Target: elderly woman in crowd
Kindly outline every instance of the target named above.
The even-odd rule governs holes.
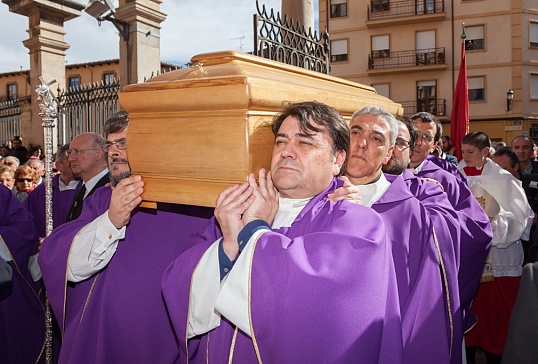
[[[17,192],[17,198],[21,203],[26,198],[28,194],[34,190],[36,186],[36,172],[32,168],[27,165],[24,165],[17,168],[15,172],[15,180]]]
[[[5,186],[11,190],[13,190],[14,185],[15,181],[14,176],[14,172],[12,168],[10,166],[6,165],[0,165],[0,184],[4,185]]]

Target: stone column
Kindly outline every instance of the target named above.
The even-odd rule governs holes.
[[[47,0],[1,0],[8,5],[11,12],[29,17],[29,39],[23,41],[24,46],[29,49],[30,61],[31,118],[23,118],[22,126],[24,145],[31,143],[43,145],[44,141],[44,132],[41,122],[39,104],[34,102],[37,96],[34,91],[40,83],[39,77],[41,76],[48,82],[54,79],[58,82],[54,86],[60,85],[61,89],[65,87],[65,51],[69,48],[69,44],[64,41],[64,22],[79,16],[84,5],[67,0],[60,3]],[[55,146],[56,141],[52,141]]]
[[[313,33],[315,29],[314,26],[314,9],[313,0],[282,0],[281,4],[282,8],[281,13],[282,17],[287,16],[288,19],[292,18],[295,25],[298,22],[303,25],[307,33],[309,28],[311,28]]]
[[[149,79],[153,73],[155,76],[160,70],[161,63],[160,54],[160,24],[166,19],[166,15],[160,11],[161,0],[119,0],[119,6],[116,10],[114,17],[129,24],[129,34],[128,43],[120,36],[120,83],[121,89],[126,85],[144,82],[144,78]]]

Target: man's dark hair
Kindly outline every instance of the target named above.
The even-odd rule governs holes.
[[[436,132],[434,137],[434,141],[437,142],[439,141],[443,132],[443,130],[441,122],[433,115],[427,112],[419,112],[410,117],[411,121],[415,122],[415,120],[420,118],[424,123],[432,123],[434,124],[436,128]]]
[[[349,150],[350,142],[350,130],[348,125],[338,111],[331,107],[319,102],[313,101],[311,102],[303,102],[291,104],[285,107],[283,111],[275,116],[272,127],[273,134],[276,136],[281,125],[286,118],[291,116],[297,119],[299,123],[299,127],[302,132],[306,134],[312,134],[312,132],[322,132],[320,126],[325,128],[333,143],[333,153],[342,150],[346,152]],[[314,125],[311,120],[318,125]]]
[[[128,125],[129,121],[128,117],[129,113],[124,111],[120,111],[110,116],[105,122],[104,129],[105,139],[109,134],[121,132]]]
[[[417,138],[419,133],[414,124],[410,119],[410,118],[403,116],[396,116],[396,119],[404,123],[408,130],[410,135],[409,147],[411,152],[414,150],[415,144]]]
[[[487,147],[488,149],[491,145],[490,139],[489,139],[488,135],[482,132],[478,131],[474,131],[464,136],[462,140],[462,144],[467,144],[475,147],[481,150]]]
[[[444,135],[441,137],[447,139],[448,142],[451,142],[451,137],[447,135]]]
[[[515,165],[519,163],[519,158],[518,160],[517,154],[508,147],[502,147],[494,153],[492,157],[498,157],[506,155],[509,158],[511,167],[515,169]]]

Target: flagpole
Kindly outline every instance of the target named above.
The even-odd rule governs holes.
[[[461,37],[462,41],[461,46],[461,55],[460,68],[454,93],[451,117],[450,131],[452,144],[456,149],[456,156],[458,160],[462,160],[461,147],[461,142],[464,136],[468,133],[469,127],[469,113],[468,92],[468,88],[466,66],[465,43],[466,36],[465,31],[465,24],[462,22],[462,30]]]

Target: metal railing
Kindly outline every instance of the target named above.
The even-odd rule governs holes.
[[[375,51],[368,55],[368,68],[371,69],[417,66],[440,64],[445,64],[445,47],[438,47],[440,48],[435,48],[403,51]]]
[[[410,116],[415,114],[419,112],[425,111],[430,113],[436,116],[446,116],[446,99],[427,100],[415,101],[401,101],[397,102],[400,103],[404,109],[404,116]]]
[[[0,102],[0,145],[7,145],[12,138],[16,135],[21,135],[21,109],[19,105],[20,100],[14,100],[10,101]]]
[[[58,123],[57,127],[58,139],[58,144],[61,145],[70,142],[76,135],[86,132],[92,132],[103,134],[105,121],[109,116],[118,111],[118,94],[120,86],[119,79],[109,83],[99,82],[82,85],[62,91],[58,90]]]
[[[386,0],[379,0],[375,1],[372,1],[371,5],[367,5],[368,20],[376,20],[400,17],[441,13],[445,12],[444,4],[444,0],[411,0],[394,2]]]
[[[254,54],[261,57],[266,58],[287,64],[326,74],[329,74],[330,69],[329,64],[329,35],[326,30],[318,37],[317,33],[312,34],[312,28],[307,31],[298,23],[294,25],[292,19],[288,20],[286,16],[283,21],[278,13],[275,15],[272,8],[269,15],[264,4],[260,10],[257,0],[256,2],[257,12],[254,16]]]

